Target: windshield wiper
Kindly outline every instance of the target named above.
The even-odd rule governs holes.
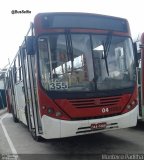
[[[74,69],[73,64],[74,58],[73,54],[72,41],[70,32],[67,30],[65,32],[66,38],[66,42],[67,52],[68,60],[72,61],[71,62],[72,67],[72,71],[73,71],[73,67]]]
[[[109,77],[109,70],[108,65],[107,58],[109,51],[111,43],[112,38],[112,34],[110,33],[109,35],[108,33],[105,43],[103,41],[104,51],[104,56],[101,58],[105,60],[106,70]]]

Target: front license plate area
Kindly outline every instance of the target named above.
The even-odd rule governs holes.
[[[105,122],[101,122],[103,123],[95,123],[91,124],[91,128],[92,130],[101,129],[105,129],[107,125],[107,123]]]

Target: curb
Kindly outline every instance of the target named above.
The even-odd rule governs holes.
[[[7,108],[3,109],[1,109],[0,112],[0,116],[7,112]]]

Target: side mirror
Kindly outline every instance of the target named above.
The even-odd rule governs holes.
[[[35,37],[33,36],[26,36],[25,39],[26,47],[26,51],[28,55],[34,55],[35,54],[34,45],[35,41]]]
[[[136,67],[140,66],[139,65],[139,61],[141,58],[140,44],[140,42],[134,42],[133,45],[135,55],[135,59]]]

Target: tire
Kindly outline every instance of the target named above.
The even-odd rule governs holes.
[[[27,126],[30,131],[29,127],[28,116],[27,106],[25,106],[25,114],[27,125]]]
[[[17,123],[19,122],[18,118],[16,117],[14,113],[13,106],[11,106],[13,119],[14,122]]]
[[[31,134],[34,140],[38,142],[40,142],[44,141],[44,138],[40,137],[42,136],[37,136],[34,128],[33,130],[32,128],[31,133]]]
[[[15,123],[19,123],[19,121],[17,117],[13,116],[13,120]]]
[[[27,123],[28,129],[31,133],[32,136],[35,141],[39,142],[44,141],[44,138],[40,137],[42,136],[37,136],[36,133],[35,129],[31,129],[31,126],[29,126],[28,113],[27,106],[25,106],[25,115]],[[31,123],[31,122],[30,121],[30,123]]]

